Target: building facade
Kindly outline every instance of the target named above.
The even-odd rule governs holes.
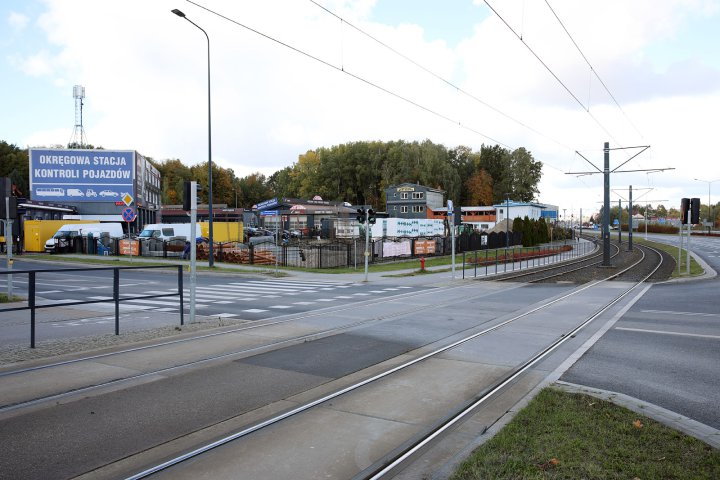
[[[553,222],[557,220],[558,207],[554,205],[550,205],[536,202],[520,202],[511,201],[500,203],[493,205],[496,211],[497,223],[501,222],[507,218],[511,221],[515,218],[523,218],[526,216],[530,219],[534,219],[545,218],[546,221]]]
[[[74,208],[77,213],[63,216],[67,219],[84,220],[95,220],[107,222],[125,222],[129,232],[139,232],[145,224],[156,222],[160,204],[161,180],[159,172],[146,157],[132,150],[70,149],[57,149],[31,148],[29,152],[30,182],[30,200],[38,202],[54,202]],[[127,208],[132,208],[136,214],[135,221],[128,223],[123,221],[122,212]]]
[[[442,208],[444,203],[444,191],[417,184],[409,183],[403,183],[398,185],[393,185],[385,189],[386,203],[386,211],[389,217],[404,218],[428,218],[428,208],[435,210]]]

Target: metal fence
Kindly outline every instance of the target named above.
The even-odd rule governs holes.
[[[23,307],[4,308],[0,309],[0,313],[12,311],[30,310],[30,347],[35,349],[36,327],[36,310],[40,309],[60,306],[64,307],[78,305],[113,302],[115,306],[114,313],[115,319],[115,335],[119,335],[119,304],[123,301],[179,296],[180,325],[184,325],[183,295],[183,265],[161,265],[159,266],[98,267],[94,268],[71,268],[24,270],[12,270],[0,271],[0,275],[6,275],[7,281],[11,281],[12,275],[28,274],[28,305]],[[38,274],[47,273],[78,272],[84,271],[113,271],[113,298],[108,300],[90,300],[43,304],[37,305],[36,300],[36,287]],[[160,268],[177,268],[177,293],[145,295],[131,297],[127,296],[120,297],[120,272],[125,270],[154,269]]]
[[[462,252],[462,278],[466,277],[466,269],[474,271],[472,277],[478,277],[478,267],[482,277],[484,267],[484,276],[495,273],[503,273],[523,270],[523,263],[525,270],[553,263],[558,263],[570,259],[586,255],[590,250],[595,248],[594,244],[587,242],[577,243],[573,242],[569,244],[511,248],[510,249],[496,248],[492,254],[487,250],[476,250]],[[498,269],[501,264],[503,269]]]

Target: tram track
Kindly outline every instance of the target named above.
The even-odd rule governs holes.
[[[386,378],[448,351],[498,330],[518,320],[529,316],[559,302],[620,276],[635,268],[647,258],[643,252],[642,258],[628,267],[601,280],[595,281],[576,289],[569,293],[467,336],[396,366],[303,404],[277,415],[262,420],[214,441],[128,476],[127,479],[141,479],[201,456],[221,446],[226,445],[272,425],[302,414],[328,402]],[[662,265],[662,255],[658,253],[659,261],[650,273],[615,297],[570,329],[566,331],[555,341],[547,345],[495,383],[484,388],[482,394],[476,396],[457,413],[430,431],[415,439],[389,458],[370,466],[358,474],[357,478],[385,478],[412,459],[421,450],[480,407],[489,399],[532,367],[541,361],[593,321],[627,296],[652,275]]]

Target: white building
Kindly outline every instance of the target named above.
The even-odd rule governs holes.
[[[557,220],[558,216],[558,206],[545,204],[534,202],[522,202],[508,201],[510,202],[501,203],[493,205],[496,211],[496,217],[498,223],[508,218],[512,221],[516,217],[524,218],[526,216],[530,219],[534,219],[545,218],[546,221],[553,222]]]

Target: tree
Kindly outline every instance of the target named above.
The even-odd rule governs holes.
[[[668,213],[665,206],[661,204],[657,207],[656,211],[656,215],[660,218],[667,218],[668,214]]]
[[[465,205],[491,205],[493,202],[493,184],[492,179],[488,173],[484,170],[480,169],[467,180],[465,185],[467,192]]]

